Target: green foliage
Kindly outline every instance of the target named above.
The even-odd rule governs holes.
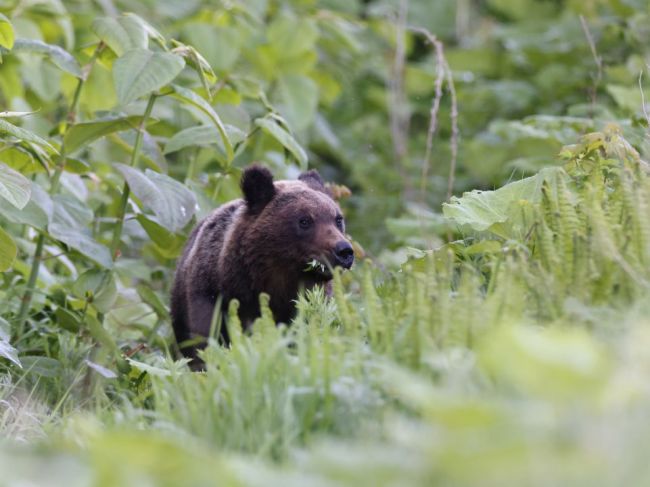
[[[647,360],[650,244],[647,118],[643,92],[647,92],[648,12],[644,2],[607,0],[597,2],[320,0],[81,2],[7,2],[0,15],[0,345],[0,464],[4,484],[92,485],[366,485],[641,485],[647,483]],[[270,166],[278,178],[295,177],[300,170],[316,166],[326,179],[347,185],[352,194],[341,201],[351,234],[368,249],[372,259],[358,259],[352,272],[335,272],[330,294],[319,288],[298,298],[298,314],[290,326],[275,324],[267,295],[260,296],[262,315],[245,334],[232,301],[226,322],[217,315],[214,326],[229,326],[231,348],[211,343],[203,353],[207,371],[195,374],[175,355],[167,308],[174,264],[194,223],[220,204],[238,197],[241,169],[256,160]],[[337,196],[350,193],[346,188],[331,186]]]

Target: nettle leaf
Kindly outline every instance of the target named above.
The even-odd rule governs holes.
[[[4,15],[0,13],[0,46],[9,50],[13,49],[15,36],[14,34],[14,30],[12,25],[8,18]]]
[[[452,197],[449,203],[443,204],[443,215],[461,225],[467,225],[477,231],[489,231],[503,238],[516,237],[521,228],[517,228],[522,214],[530,204],[538,202],[541,197],[541,188],[545,180],[553,181],[555,174],[562,170],[558,168],[546,168],[536,175],[506,185],[494,191],[484,191],[476,190],[464,193],[461,198]]]
[[[78,78],[82,77],[81,67],[74,57],[60,46],[48,44],[42,41],[34,39],[16,39],[13,48],[13,52],[31,52],[45,55],[58,67],[62,70]]]
[[[219,116],[208,102],[191,90],[175,85],[172,86],[173,91],[172,96],[198,108],[208,116],[219,132],[226,152],[227,162],[230,163],[234,157],[234,153],[233,148],[225,127]]]
[[[118,56],[122,56],[126,51],[137,48],[147,49],[148,45],[148,35],[140,23],[130,16],[123,16],[117,18],[107,17],[100,18],[95,20],[92,25],[92,31]]]
[[[196,210],[196,199],[194,194],[182,184],[166,175],[147,169],[144,173],[137,169],[121,164],[116,164],[117,169],[123,174],[131,191],[140,201],[145,208],[151,210],[156,216],[160,224],[171,232],[178,232],[190,221]]]
[[[12,136],[20,140],[20,141],[29,142],[48,149],[50,151],[58,154],[58,151],[50,144],[48,142],[32,132],[12,124],[1,118],[0,119],[0,133]]]
[[[143,116],[130,116],[126,117],[111,117],[101,118],[91,122],[75,124],[69,128],[64,138],[64,144],[68,153],[71,153],[88,144],[102,137],[112,133],[137,128],[142,121]]]
[[[0,227],[0,272],[4,272],[10,269],[16,257],[17,253],[17,248],[15,243],[12,237],[8,234]]]
[[[170,83],[182,70],[185,65],[183,58],[174,54],[161,52],[155,52],[144,49],[133,49],[128,51],[114,63],[113,72],[117,96],[121,104],[127,104],[142,96],[147,95]]]
[[[7,200],[14,206],[19,209],[21,209],[25,207],[30,199],[31,189],[31,182],[21,174],[15,171],[4,164],[0,163],[0,196]]]
[[[305,151],[289,132],[274,121],[268,118],[259,118],[255,120],[255,124],[261,128],[275,139],[289,151],[295,158],[303,170],[307,168],[308,157]]]
[[[53,238],[62,242],[90,259],[106,268],[111,268],[113,263],[109,249],[105,246],[99,243],[92,237],[88,228],[95,218],[92,211],[79,200],[69,195],[57,195],[53,197],[54,207],[52,222],[49,227],[49,233]]]
[[[178,132],[171,137],[165,146],[164,153],[167,154],[180,150],[186,147],[201,146],[207,146],[213,144],[217,144],[222,149],[224,149],[219,131],[214,127],[210,125],[198,125],[200,126],[189,127]],[[224,127],[231,142],[236,143],[245,139],[246,134],[238,128],[231,125],[225,124]]]

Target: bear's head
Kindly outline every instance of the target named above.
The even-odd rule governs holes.
[[[274,181],[271,171],[255,164],[244,171],[241,182],[246,208],[246,240],[254,243],[258,264],[268,270],[309,283],[328,282],[332,277],[332,267],[350,268],[354,259],[353,248],[345,236],[345,223],[340,208],[331,196],[318,172],[314,170],[302,173],[296,181]],[[250,248],[253,244],[247,243],[245,247]]]

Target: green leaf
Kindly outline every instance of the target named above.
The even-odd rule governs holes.
[[[52,152],[58,154],[57,150],[45,140],[30,131],[14,125],[1,118],[0,119],[0,133],[12,136],[22,141],[33,143],[46,148]]]
[[[172,43],[176,46],[172,52],[181,56],[185,59],[188,65],[198,73],[203,87],[208,95],[212,98],[210,87],[213,84],[217,81],[217,77],[207,60],[192,46],[186,45],[172,39]]]
[[[15,171],[4,164],[0,163],[0,196],[8,201],[15,207],[19,209],[23,209],[30,199],[31,189],[31,182],[21,174]]]
[[[160,319],[166,319],[169,315],[169,311],[159,296],[146,284],[142,283],[137,286],[137,291],[141,299],[153,309]]]
[[[312,123],[315,117],[317,109],[319,96],[318,88],[315,82],[307,76],[295,74],[286,74],[278,77],[278,85],[282,106],[280,110],[290,123],[295,130],[303,130]]]
[[[538,201],[541,196],[541,188],[545,180],[553,180],[552,175],[561,170],[557,168],[549,168],[541,171],[536,175],[506,185],[494,191],[484,191],[476,190],[465,193],[461,198],[452,197],[449,203],[443,204],[443,215],[461,225],[467,225],[478,232],[488,230],[497,235],[504,238],[516,237],[521,228],[516,228],[517,221],[520,217],[525,206]]]
[[[8,18],[4,15],[0,13],[0,46],[9,50],[13,49],[14,43],[14,30],[12,25]]]
[[[50,195],[35,183],[31,188],[31,196],[29,201],[25,207],[19,209],[11,205],[0,205],[0,214],[12,223],[23,224],[28,225],[40,230],[45,231],[51,219],[53,207]]]
[[[89,299],[94,307],[101,313],[107,314],[112,308],[117,298],[117,286],[113,272],[107,270],[91,269],[82,274],[73,285],[72,290],[76,296],[85,299]]]
[[[170,231],[148,216],[143,214],[138,214],[137,220],[157,247],[162,256],[169,259],[179,257],[186,239]]]
[[[86,314],[85,318],[85,322],[93,338],[99,343],[111,351],[116,354],[120,353],[118,346],[108,331],[105,329],[97,318],[91,314]]]
[[[15,243],[11,236],[5,232],[1,227],[0,230],[0,272],[4,272],[10,269],[16,257],[17,253],[17,248]]]
[[[269,26],[268,31],[268,36],[269,42],[273,49],[284,57],[292,57],[314,49],[315,43],[319,35],[318,28],[313,20],[302,20],[286,16],[276,18]]]
[[[144,49],[132,49],[126,53],[114,63],[113,70],[114,79],[118,100],[125,105],[170,83],[182,70],[185,64],[183,58],[172,53],[155,52]]]
[[[78,333],[81,324],[79,316],[75,313],[71,311],[61,307],[56,309],[54,316],[58,325],[58,326],[64,329],[73,333]]]
[[[92,369],[98,373],[105,378],[113,379],[118,377],[116,373],[109,369],[103,366],[91,361],[86,359],[84,361],[88,367]]]
[[[140,200],[144,207],[152,211],[156,216],[161,225],[171,232],[178,232],[191,220],[196,208],[196,199],[193,193],[182,184],[166,175],[154,172],[148,169],[143,173],[137,169],[121,164],[116,164],[117,169],[122,173],[134,195]]]
[[[262,128],[274,138],[290,152],[295,158],[302,170],[306,169],[308,160],[306,152],[304,150],[293,137],[293,136],[276,122],[267,118],[259,118],[254,121],[256,125]]]
[[[95,20],[92,25],[92,30],[118,57],[123,55],[126,51],[137,48],[147,49],[148,45],[148,36],[141,24],[131,17],[123,15],[117,18],[107,17],[103,17]]]
[[[7,359],[15,364],[20,367],[23,367],[18,357],[17,350],[6,340],[0,339],[0,357]]]
[[[52,222],[49,226],[49,232],[51,236],[83,254],[90,259],[106,268],[111,268],[113,263],[109,249],[92,238],[88,227],[94,220],[94,216],[91,210],[81,202],[72,196],[68,195],[57,195],[53,197],[54,207]]]
[[[33,39],[16,39],[12,52],[31,52],[45,55],[58,67],[62,70],[69,73],[78,78],[82,78],[82,71],[76,59],[68,52],[59,46],[48,44],[39,40]]]
[[[207,146],[211,144],[217,144],[223,150],[222,142],[219,131],[214,127],[210,125],[200,125],[198,126],[190,127],[176,133],[167,143],[164,150],[165,155],[182,149],[186,147],[201,146]],[[236,127],[226,124],[225,127],[228,137],[231,142],[236,143],[245,139],[246,134]]]
[[[68,153],[72,153],[82,147],[102,137],[112,133],[137,128],[142,121],[143,116],[130,116],[126,117],[111,117],[101,118],[91,122],[75,124],[69,128],[64,138],[64,144]]]
[[[219,132],[226,152],[227,162],[230,163],[234,157],[234,154],[232,144],[229,138],[224,125],[220,118],[208,102],[192,91],[177,85],[172,86],[173,91],[172,96],[198,108],[206,114],[207,114]]]

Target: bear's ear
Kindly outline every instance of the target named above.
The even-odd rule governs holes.
[[[267,168],[257,165],[253,165],[245,170],[242,176],[241,183],[241,187],[247,206],[252,213],[256,213],[260,211],[272,200],[276,193],[275,187],[273,183],[273,175]]]
[[[308,185],[312,189],[323,193],[331,197],[331,193],[326,187],[324,182],[319,173],[315,170],[310,170],[301,174],[298,179]]]

